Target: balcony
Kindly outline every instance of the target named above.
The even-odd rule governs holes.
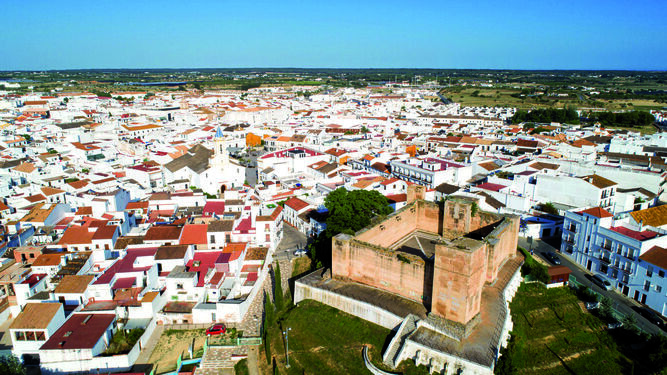
[[[600,246],[601,248],[606,250],[611,251],[612,247],[612,246],[611,242],[607,242],[609,243],[604,243]]]
[[[575,241],[574,237],[569,237],[564,240],[566,244],[574,245]]]
[[[602,262],[607,264],[607,265],[611,264],[611,259],[609,257],[601,256],[600,255],[599,260]]]
[[[571,225],[565,229],[573,233],[576,233],[576,226],[574,225]]]

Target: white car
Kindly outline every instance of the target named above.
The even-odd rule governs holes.
[[[304,249],[298,249],[294,251],[294,255],[298,257],[306,255],[308,252],[308,250]]]

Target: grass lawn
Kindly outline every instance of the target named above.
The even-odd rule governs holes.
[[[347,314],[333,308],[311,300],[306,300],[283,315],[281,324],[283,329],[289,327],[289,351],[290,369],[285,369],[285,345],[281,331],[275,324],[268,331],[268,338],[271,348],[271,354],[281,374],[363,374],[368,373],[362,360],[362,348],[364,344],[370,345],[371,358],[381,358],[381,352],[389,334],[390,330]],[[264,368],[264,373],[271,373],[271,366],[267,364],[266,358],[262,349],[260,362]]]
[[[307,273],[310,271],[312,262],[309,256],[304,256],[293,259],[293,268],[291,277],[296,277]]]
[[[579,300],[570,288],[557,288],[547,289],[541,284],[522,284],[511,304],[511,311],[514,327],[512,333],[515,342],[508,355],[517,373],[524,374],[618,374],[631,373],[634,367],[634,373],[654,373],[656,369],[646,368],[646,350],[642,350],[641,346],[646,346],[647,338],[635,335],[623,329],[609,331],[601,319],[587,312]]]

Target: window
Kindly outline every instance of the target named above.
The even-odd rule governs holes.
[[[651,286],[651,282],[647,280],[646,280],[644,285],[644,289],[645,291],[649,291]]]
[[[658,276],[662,278],[666,275],[665,274],[664,270],[659,270],[658,272]]]
[[[662,286],[658,285],[655,285],[655,291],[659,293],[662,291]]]
[[[652,277],[653,271],[653,267],[649,265],[647,268],[646,272],[646,276],[648,277]]]
[[[210,240],[208,241],[212,244],[215,244],[215,237],[214,235],[210,235]]]
[[[608,267],[607,264],[601,263],[599,266],[599,271],[604,274],[606,275],[608,271]]]

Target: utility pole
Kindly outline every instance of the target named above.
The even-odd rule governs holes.
[[[284,366],[288,369],[290,368],[289,359],[289,349],[288,336],[288,332],[292,329],[288,327],[283,333],[285,335],[286,349],[286,366]]]

